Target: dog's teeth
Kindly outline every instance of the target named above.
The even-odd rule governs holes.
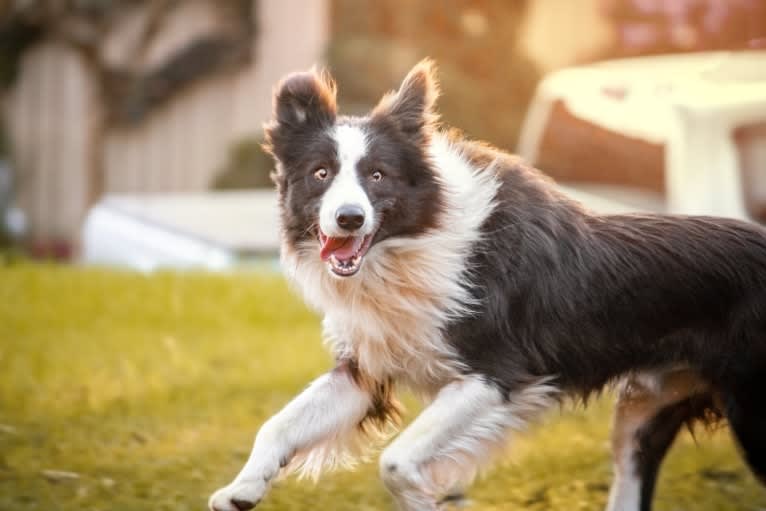
[[[347,260],[340,260],[333,254],[331,254],[328,260],[329,264],[336,273],[344,275],[351,275],[358,271],[362,257],[358,255],[354,256]]]

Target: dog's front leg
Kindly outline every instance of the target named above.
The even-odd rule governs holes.
[[[330,372],[320,377],[276,415],[266,422],[256,436],[253,449],[245,465],[232,483],[214,493],[208,502],[212,511],[244,511],[257,505],[266,493],[275,477],[282,471],[300,467],[306,472],[316,476],[321,466],[342,463],[349,453],[348,449],[354,447],[350,441],[365,419],[371,414],[380,414],[381,403],[380,386],[366,385],[352,364],[347,363],[340,365]]]
[[[423,412],[383,453],[380,460],[381,477],[402,511],[437,511],[440,507],[440,502],[456,488],[460,488],[472,479],[480,465],[490,459],[492,454],[500,451],[509,430],[521,428],[533,416],[552,402],[551,396],[557,390],[544,382],[524,386],[507,396],[495,385],[478,376],[468,376],[443,387],[434,400]]]

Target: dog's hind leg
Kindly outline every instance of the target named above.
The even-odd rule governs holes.
[[[609,496],[608,511],[650,511],[656,479],[662,461],[682,425],[701,413],[711,403],[707,385],[694,372],[687,370],[677,370],[668,372],[636,375],[626,380],[619,391],[612,436],[612,444],[615,463],[615,478]]]
[[[766,370],[757,378],[752,378],[739,384],[737,388],[728,390],[724,397],[724,411],[734,435],[740,446],[745,460],[761,483],[766,485],[766,396],[756,383],[760,386],[766,377]]]
[[[449,502],[450,491],[461,488],[471,480],[482,463],[488,461],[493,454],[501,450],[509,430],[522,428],[528,420],[551,404],[555,388],[543,382],[529,385],[505,397],[498,387],[477,376],[469,376],[444,386],[434,400],[383,453],[380,460],[381,477],[402,511],[435,511]]]

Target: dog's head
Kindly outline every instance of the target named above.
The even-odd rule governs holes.
[[[415,237],[434,226],[440,202],[440,185],[430,163],[429,148],[436,118],[433,110],[438,91],[431,62],[425,59],[411,70],[397,91],[387,94],[366,117],[339,116],[336,104],[336,87],[331,77],[325,73],[312,71],[288,75],[276,88],[273,119],[266,127],[266,148],[276,159],[276,170],[273,176],[279,192],[284,242],[291,247],[315,247],[315,257],[322,259],[333,274],[342,277],[352,276],[361,269],[365,258],[376,245],[388,239]]]

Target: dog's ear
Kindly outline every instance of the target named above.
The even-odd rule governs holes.
[[[435,65],[431,59],[426,58],[414,66],[407,75],[398,90],[385,95],[373,111],[373,116],[385,116],[393,119],[404,133],[411,134],[416,134],[436,122],[437,116],[434,111],[434,106],[439,94]]]
[[[284,174],[281,163],[289,153],[294,141],[300,139],[300,135],[308,130],[320,129],[334,125],[337,112],[335,83],[327,72],[312,70],[307,72],[299,72],[288,75],[275,88],[273,99],[273,113],[271,121],[264,125],[265,140],[262,146],[263,150],[277,159],[277,169],[272,175],[272,179],[279,187],[285,185]]]
[[[277,87],[274,94],[273,107],[273,121],[278,125],[297,128],[307,126],[327,126],[334,123],[337,112],[335,83],[327,72],[312,70],[313,71],[293,73],[284,78]]]

